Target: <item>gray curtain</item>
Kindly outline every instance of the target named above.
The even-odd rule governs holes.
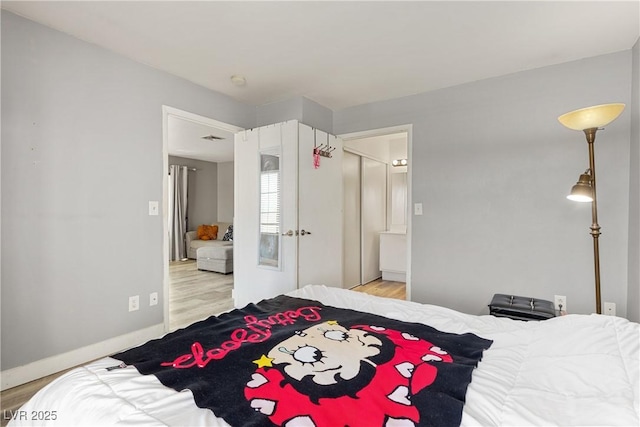
[[[187,166],[170,165],[169,171],[170,175],[169,222],[170,261],[182,260],[187,258],[185,243],[185,234],[187,231],[187,198],[188,170]]]

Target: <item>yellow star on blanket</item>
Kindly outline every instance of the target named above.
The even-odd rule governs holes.
[[[253,363],[257,364],[259,369],[260,368],[267,367],[272,367],[272,361],[275,359],[271,358],[270,358],[263,354],[260,358],[261,359],[254,360]]]

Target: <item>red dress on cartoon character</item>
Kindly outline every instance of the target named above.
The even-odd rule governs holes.
[[[434,382],[437,375],[437,367],[429,362],[452,362],[451,356],[445,351],[424,340],[403,332],[374,326],[355,326],[347,330],[332,320],[311,327],[280,343],[267,354],[255,361],[258,367],[245,387],[245,397],[253,408],[267,416],[276,425],[287,427],[300,426],[311,427],[362,426],[409,427],[419,423],[419,412],[411,401],[411,397]],[[394,346],[389,360],[378,365],[371,360],[380,354],[383,345],[390,345],[369,332],[384,336]],[[363,371],[372,371],[361,387],[341,394],[340,389],[347,389],[363,375]]]

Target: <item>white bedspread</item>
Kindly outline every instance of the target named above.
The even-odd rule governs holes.
[[[471,332],[494,341],[475,371],[467,393],[462,422],[462,426],[502,426],[547,425],[640,426],[640,325],[621,318],[598,315],[570,315],[539,322],[524,322],[490,316],[474,316],[435,306],[381,298],[355,292],[320,286],[307,286],[288,295],[317,300],[325,304],[373,313],[400,320],[427,324],[442,331],[460,333]],[[38,425],[67,426],[123,425],[132,426],[227,426],[224,421],[215,417],[210,410],[197,408],[190,391],[177,392],[164,386],[152,375],[142,377],[134,367],[105,371],[106,367],[117,365],[117,360],[106,358],[70,372],[45,387],[16,414],[9,426]],[[50,421],[41,420],[48,412]]]

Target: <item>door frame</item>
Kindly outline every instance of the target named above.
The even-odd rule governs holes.
[[[350,140],[354,140],[405,132],[407,133],[407,157],[408,161],[407,170],[407,231],[406,229],[407,251],[406,280],[406,299],[411,301],[411,260],[412,212],[412,164],[411,160],[412,146],[412,124],[405,124],[396,126],[366,130],[342,134],[338,135],[345,143]]]
[[[170,309],[169,248],[168,207],[168,182],[167,178],[169,171],[168,158],[169,134],[168,129],[170,116],[200,124],[235,134],[244,130],[243,128],[179,109],[162,104],[162,124],[163,144],[162,153],[163,169],[162,176],[162,204],[163,246],[162,254],[163,272],[163,310],[164,328],[165,332],[169,332],[170,328]]]

